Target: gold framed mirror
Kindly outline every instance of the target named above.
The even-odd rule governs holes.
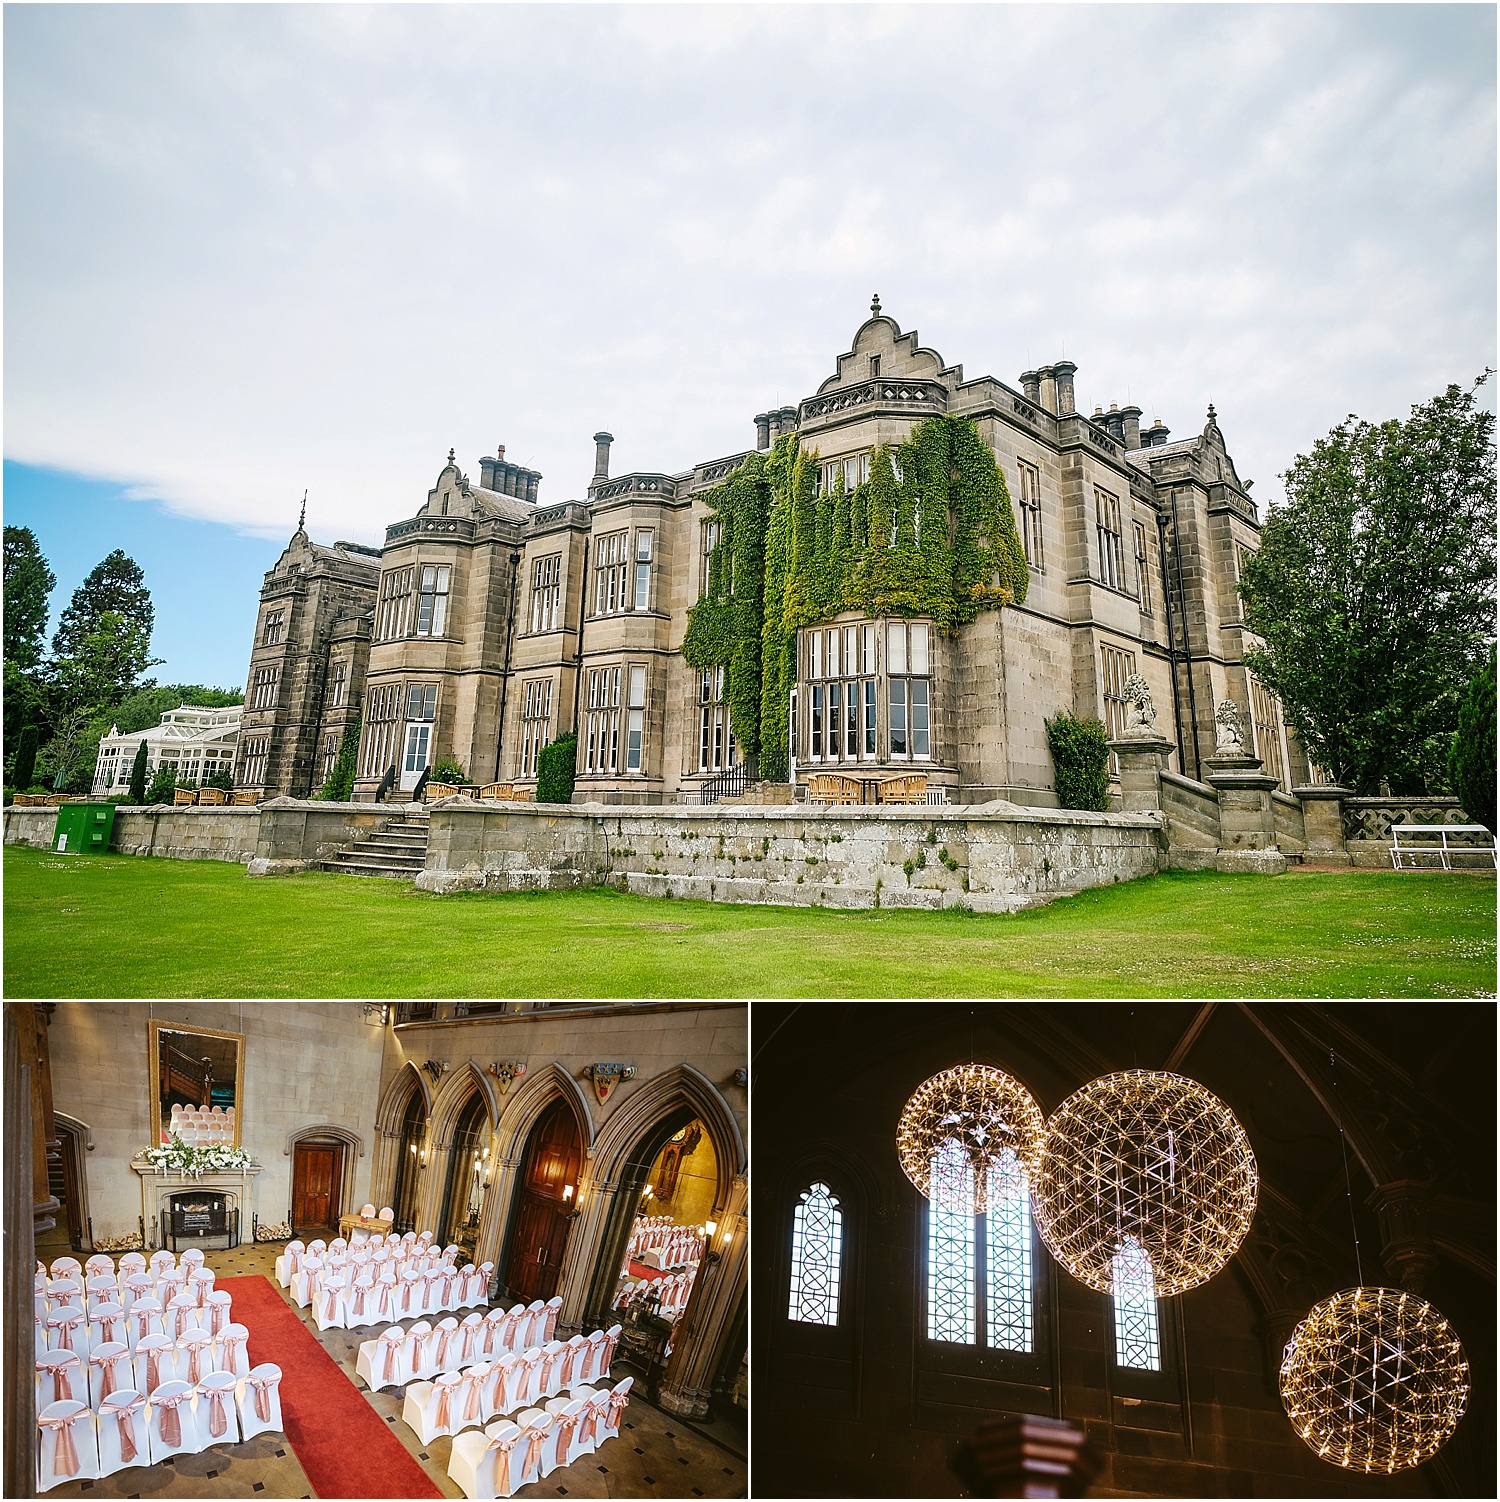
[[[244,1059],[244,1037],[242,1033],[151,1020],[149,1025],[150,1092],[155,1105],[156,1131],[154,1145],[166,1144],[174,1131],[192,1146],[222,1144],[238,1148],[241,1144]]]

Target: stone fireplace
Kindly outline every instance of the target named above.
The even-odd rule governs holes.
[[[194,1178],[175,1173],[159,1173],[148,1161],[135,1161],[130,1166],[140,1178],[145,1242],[147,1249],[167,1248],[175,1251],[190,1246],[227,1249],[241,1243],[253,1209],[255,1176],[263,1170],[257,1163],[242,1170],[206,1172]]]

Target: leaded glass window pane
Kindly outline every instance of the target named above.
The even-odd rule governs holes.
[[[929,1210],[928,1285],[928,1339],[970,1344],[975,1342],[975,1250],[974,1171],[958,1141],[950,1138],[934,1153]]]
[[[803,1193],[794,1213],[789,1310],[789,1320],[834,1326],[838,1323],[839,1281],[842,1247],[842,1215],[838,1199],[819,1181]]]
[[[1114,1315],[1117,1361],[1120,1366],[1156,1371],[1161,1369],[1158,1317],[1153,1271],[1148,1256],[1133,1237],[1127,1237],[1122,1248],[1112,1261]]]
[[[989,1169],[987,1233],[987,1333],[989,1346],[1029,1354],[1034,1348],[1032,1302],[1033,1281],[1031,1221],[1028,1180],[1014,1152],[1008,1148]]]

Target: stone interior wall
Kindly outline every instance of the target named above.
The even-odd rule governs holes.
[[[669,1213],[677,1224],[698,1226],[711,1217],[716,1195],[717,1181],[717,1167],[710,1138],[705,1131],[692,1153],[682,1158],[674,1190],[667,1201],[655,1195],[642,1213],[653,1215]],[[649,1182],[659,1186],[662,1182],[664,1148],[652,1166]]]
[[[689,808],[623,811],[592,806],[487,809],[457,800],[432,809],[428,865],[417,886],[434,891],[555,889],[608,882],[645,895],[842,907],[894,906],[934,909],[966,903],[978,911],[1010,911],[1066,893],[1153,873],[1163,864],[1157,816],[1018,809],[1012,806],[884,808],[851,815],[834,808]]]
[[[50,1042],[55,1108],[88,1127],[94,1147],[84,1154],[89,1210],[96,1239],[135,1233],[141,1210],[140,1178],[128,1167],[135,1154],[154,1144],[154,1101],[147,1020],[245,1033],[244,1099],[238,1108],[242,1147],[264,1166],[254,1181],[253,1204],[243,1207],[242,1235],[249,1239],[251,1210],[265,1222],[281,1222],[289,1215],[291,1192],[289,1134],[329,1123],[359,1136],[363,1151],[347,1150],[344,1173],[352,1175],[355,1208],[368,1197],[374,1124],[385,1030],[363,1020],[360,1002],[230,1003],[60,1002],[50,1021]]]

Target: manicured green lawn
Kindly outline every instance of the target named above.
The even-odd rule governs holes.
[[[400,883],[318,874],[251,880],[239,865],[118,857],[66,857],[12,846],[5,850],[5,985],[9,996],[422,997],[569,996],[1448,996],[1494,994],[1496,983],[1496,888],[1493,877],[1443,874],[1298,872],[1279,878],[1175,872],[1093,891],[1014,916],[807,909],[648,899],[608,891],[433,897]]]

